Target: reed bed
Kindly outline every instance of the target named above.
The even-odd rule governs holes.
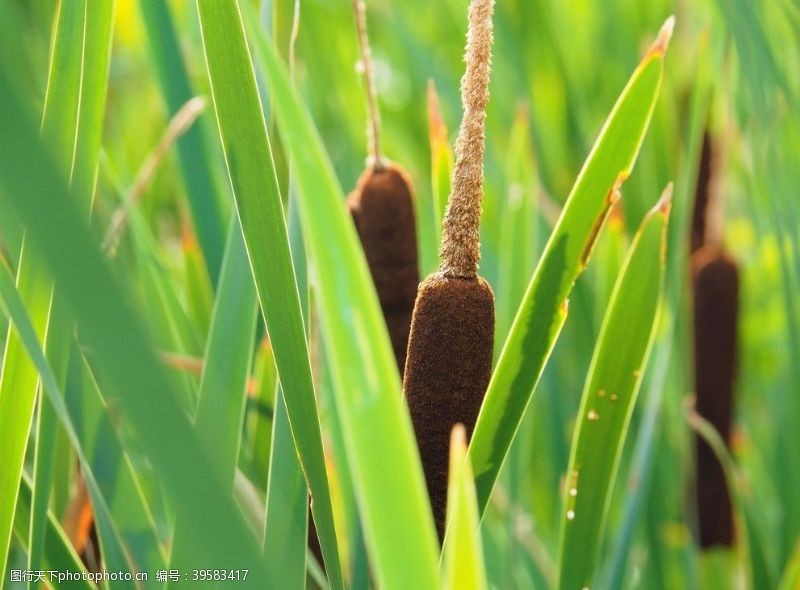
[[[797,8],[787,2],[611,2],[458,0],[446,2],[271,0],[126,1],[122,0],[3,0],[0,8],[0,586],[14,590],[41,586],[24,572],[77,572],[76,579],[48,578],[43,587],[142,590],[187,587],[401,589],[479,588],[797,588],[800,581],[800,307],[800,214],[797,205],[800,93]],[[130,573],[101,581],[98,572]]]

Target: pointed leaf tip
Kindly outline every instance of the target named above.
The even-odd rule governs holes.
[[[675,18],[673,14],[666,19],[659,32],[656,39],[651,46],[646,54],[646,57],[650,57],[656,55],[663,57],[667,50],[672,36],[675,24]]]
[[[434,80],[429,78],[427,93],[427,104],[430,139],[432,145],[436,142],[447,144],[447,131],[441,110],[440,103],[436,89]]]
[[[451,433],[450,448],[450,458],[452,464],[455,460],[460,460],[466,451],[466,433],[464,425],[458,422],[453,428]]]
[[[652,212],[658,212],[666,216],[670,211],[672,203],[673,187],[673,183],[671,180],[666,186],[661,195],[658,201],[654,207]]]

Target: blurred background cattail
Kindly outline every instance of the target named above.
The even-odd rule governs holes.
[[[725,442],[730,445],[732,423],[735,400],[734,390],[737,364],[737,327],[739,311],[739,272],[737,263],[725,249],[722,237],[722,199],[716,184],[720,164],[714,138],[707,129],[702,144],[690,238],[694,325],[694,368],[696,403],[696,411],[714,427]],[[702,550],[716,545],[731,546],[735,540],[731,499],[723,468],[711,447],[701,436],[695,438],[696,452],[696,493],[699,543]]]

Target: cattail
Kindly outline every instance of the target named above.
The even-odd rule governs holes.
[[[734,403],[734,384],[737,360],[737,328],[739,304],[739,273],[737,264],[725,250],[722,244],[722,224],[721,201],[714,187],[716,166],[713,139],[707,131],[703,143],[694,209],[691,239],[692,257],[691,264],[694,305],[694,336],[696,411],[718,431],[724,441],[729,445]],[[696,437],[696,495],[700,548],[705,549],[716,545],[729,546],[735,541],[731,500],[723,468],[710,446],[702,437]]]
[[[739,275],[737,265],[724,250],[714,246],[705,246],[693,255],[694,325],[696,400],[696,411],[716,428],[723,440],[729,444],[733,412],[736,359],[737,326],[739,303]],[[700,542],[702,549],[717,545],[731,546],[733,540],[733,524],[731,502],[722,466],[705,440],[697,438],[697,496]]]
[[[372,63],[366,29],[365,8],[362,0],[354,0],[354,5],[366,87],[369,117],[368,132],[370,151],[367,168],[360,178],[354,191],[348,196],[347,204],[355,224],[377,292],[398,366],[402,374],[405,362],[411,320],[419,279],[418,254],[412,188],[408,176],[399,166],[385,162],[380,151],[380,123],[374,84]]]
[[[411,320],[419,279],[419,269],[413,194],[409,177],[400,166],[386,162],[380,151],[380,118],[377,102],[370,48],[367,33],[365,8],[363,0],[353,0],[356,23],[367,97],[369,154],[366,169],[359,178],[356,188],[347,196],[347,205],[354,222],[377,293],[398,367],[402,376],[405,365]],[[323,563],[315,526],[309,510],[308,540],[310,549],[319,562]]]
[[[466,55],[466,72],[460,85],[464,112],[456,146],[456,160],[452,180],[452,190],[444,220],[440,268],[420,285],[413,314],[404,382],[404,390],[414,427],[440,541],[444,536],[447,490],[448,446],[452,427],[461,422],[470,437],[491,375],[495,315],[493,293],[488,283],[477,275],[479,256],[479,228],[483,187],[483,169],[485,108],[487,103],[492,36],[493,0],[471,0]]]
[[[709,196],[713,190],[712,182],[714,166],[711,135],[707,129],[703,136],[696,187],[690,234],[690,251],[694,252],[703,246],[706,240],[707,213],[709,201]]]

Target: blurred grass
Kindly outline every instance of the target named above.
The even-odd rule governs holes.
[[[35,127],[4,73],[0,78],[0,124],[10,130],[18,145],[12,150],[4,136],[0,174],[4,195],[10,196],[17,213],[42,255],[76,318],[82,344],[88,349],[102,380],[108,379],[123,415],[131,417],[125,423],[136,431],[137,442],[142,445],[173,502],[183,506],[189,515],[190,530],[197,542],[192,545],[192,557],[200,562],[232,567],[242,561],[252,565],[254,574],[261,569],[253,537],[245,525],[242,515],[223,491],[218,469],[208,456],[181,410],[178,401],[113,277],[71,201],[70,194],[37,134]]]
[[[52,514],[48,514],[46,523],[47,529],[46,539],[47,547],[43,552],[48,557],[43,566],[50,570],[59,571],[76,571],[80,569],[80,559],[74,550],[58,521]],[[30,480],[24,475],[20,484],[20,493],[15,522],[15,533],[23,547],[30,537],[30,531],[26,529],[31,520],[32,491]],[[97,587],[89,581],[78,580],[68,583],[71,588],[91,590]],[[67,587],[67,584],[60,585],[55,583],[53,588]]]

